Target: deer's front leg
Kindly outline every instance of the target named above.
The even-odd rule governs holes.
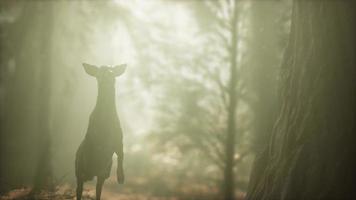
[[[97,177],[96,192],[96,200],[100,200],[101,196],[102,189],[105,179],[106,178],[101,177]]]
[[[119,184],[123,184],[124,182],[125,176],[124,178],[123,161],[124,157],[123,150],[123,146],[122,141],[121,139],[117,152],[116,150],[117,158],[117,179]]]

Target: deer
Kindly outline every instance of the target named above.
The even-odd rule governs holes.
[[[124,157],[123,150],[123,135],[116,109],[115,96],[115,78],[123,74],[126,68],[126,64],[119,65],[114,67],[106,66],[99,67],[85,63],[83,63],[84,70],[87,74],[96,78],[98,87],[98,93],[95,107],[90,116],[87,131],[85,137],[81,143],[76,153],[75,164],[75,173],[77,181],[76,195],[77,200],[81,200],[82,196],[84,182],[92,180],[95,176],[97,178],[96,189],[96,200],[100,200],[101,193],[104,182],[110,175],[113,154],[117,154],[117,180],[119,184],[123,184],[124,180],[123,161]]]

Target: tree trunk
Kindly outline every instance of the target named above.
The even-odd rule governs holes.
[[[8,26],[7,30],[8,49],[9,57],[13,62],[6,85],[6,91],[4,99],[4,127],[2,127],[1,140],[1,180],[7,184],[2,189],[6,191],[12,188],[16,188],[32,184],[36,162],[38,158],[37,146],[38,136],[38,123],[39,93],[38,89],[39,79],[39,73],[42,63],[38,58],[42,42],[42,35],[39,30],[42,25],[40,21],[42,14],[38,7],[39,2],[31,2],[27,1],[15,5],[22,7],[20,16],[12,23]]]
[[[260,170],[258,176],[254,176],[246,199],[355,199],[354,187],[355,182],[353,161],[355,156],[354,144],[356,128],[356,93],[353,85],[356,81],[355,50],[355,1],[303,1],[295,1],[293,7],[292,26],[289,44],[286,51],[281,76],[281,98],[282,106],[269,145],[259,157],[254,167]]]
[[[49,2],[45,3],[40,2],[41,9],[45,17],[41,18],[42,24],[41,29],[42,38],[41,45],[41,68],[40,75],[39,96],[40,94],[39,103],[40,107],[38,112],[39,122],[39,128],[38,126],[39,133],[39,158],[36,171],[34,183],[34,191],[42,189],[53,189],[53,182],[51,160],[51,139],[50,120],[51,116],[50,107],[51,86],[52,80],[51,76],[52,70],[51,71],[52,66],[51,59],[52,40],[53,6],[53,2]]]
[[[228,113],[227,135],[226,139],[225,148],[225,153],[226,157],[224,175],[224,192],[225,200],[230,200],[234,199],[234,171],[233,173],[234,165],[235,143],[236,126],[235,123],[236,119],[235,118],[238,96],[237,98],[236,86],[238,78],[237,69],[237,28],[238,16],[236,3],[235,2],[233,14],[231,22],[231,40],[230,63],[230,79],[228,91],[229,100]]]

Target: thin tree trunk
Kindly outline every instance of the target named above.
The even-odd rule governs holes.
[[[42,29],[43,39],[41,42],[41,55],[42,65],[40,73],[40,86],[39,91],[40,95],[39,98],[40,106],[38,114],[39,120],[39,158],[37,167],[37,171],[35,177],[34,190],[36,191],[40,189],[53,189],[53,182],[51,160],[51,139],[50,120],[51,116],[50,109],[51,84],[52,80],[51,74],[52,72],[51,67],[52,65],[51,60],[52,38],[53,8],[52,2],[48,2],[44,3],[40,2],[41,9],[43,10],[44,16],[46,16],[39,20],[42,21]]]
[[[226,139],[225,148],[226,159],[225,163],[224,178],[224,195],[226,200],[230,200],[234,199],[234,165],[235,143],[235,137],[236,131],[235,118],[237,103],[237,98],[236,86],[238,78],[237,69],[237,28],[238,16],[236,2],[234,5],[233,17],[231,21],[231,36],[230,69],[230,79],[228,91],[229,100],[228,113],[227,135]]]

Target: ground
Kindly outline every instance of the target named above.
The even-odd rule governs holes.
[[[184,184],[179,187],[169,187],[167,183],[154,183],[141,178],[132,179],[123,185],[118,185],[114,176],[111,176],[105,183],[102,193],[102,200],[194,200],[216,200],[221,199],[217,187],[208,187],[205,185],[200,185],[196,183]],[[0,200],[30,200],[34,199],[45,200],[51,199],[52,200],[75,200],[75,184],[62,183],[57,185],[53,191],[43,191],[35,195],[31,195],[31,187],[26,187],[12,190],[6,194],[0,197]],[[82,200],[95,200],[95,181],[85,183],[84,188]],[[243,199],[245,193],[236,191],[237,200]]]

